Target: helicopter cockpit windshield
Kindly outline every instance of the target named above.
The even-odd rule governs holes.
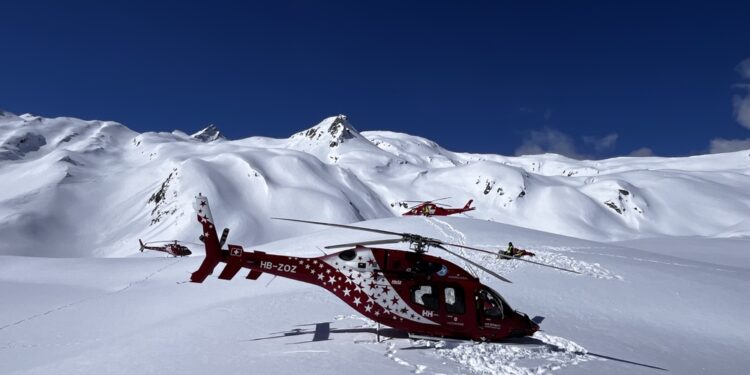
[[[510,309],[505,300],[496,292],[488,287],[484,287],[478,291],[476,296],[477,308],[485,317],[498,318],[502,319],[507,308]]]

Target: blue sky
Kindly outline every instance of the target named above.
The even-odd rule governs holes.
[[[4,2],[0,31],[0,108],[17,113],[116,120],[138,131],[195,131],[213,122],[232,139],[256,135],[286,137],[330,115],[345,113],[359,130],[393,130],[427,137],[452,150],[506,154],[553,151],[577,157],[605,157],[638,153],[672,156],[750,147],[750,63],[741,64],[750,57],[750,2],[586,1],[294,1],[242,2],[36,1]]]

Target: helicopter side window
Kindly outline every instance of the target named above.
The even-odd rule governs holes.
[[[447,313],[454,314],[464,314],[465,312],[464,296],[463,291],[460,287],[446,287],[444,291],[445,293],[445,299],[446,309]]]
[[[503,318],[503,302],[492,293],[485,289],[479,291],[476,297],[477,305],[477,309],[483,312],[484,315],[488,317],[496,317]]]
[[[412,288],[411,297],[413,302],[426,308],[430,310],[438,310],[438,301],[437,297],[433,294],[433,290],[432,286],[428,285],[423,285]]]

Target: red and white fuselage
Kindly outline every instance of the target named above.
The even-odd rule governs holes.
[[[246,251],[240,246],[230,244],[228,250],[219,249],[212,217],[205,197],[199,196],[197,200],[198,218],[203,226],[203,240],[206,246],[206,258],[200,268],[191,277],[192,282],[203,282],[219,262],[227,264],[219,275],[220,279],[230,280],[243,268],[250,269],[246,278],[254,280],[264,273],[285,277],[325,288],[365,317],[393,328],[413,334],[437,337],[493,341],[509,337],[530,335],[540,328],[526,316],[512,310],[502,298],[460,267],[446,260],[421,253],[359,246],[325,256],[309,258],[270,254],[260,251]]]

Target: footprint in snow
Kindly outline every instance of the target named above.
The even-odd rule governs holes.
[[[453,348],[436,348],[435,351],[438,356],[455,362],[462,368],[476,374],[507,374],[532,375],[547,374],[560,369],[596,359],[595,357],[588,355],[586,349],[567,339],[538,332],[532,337],[541,343],[538,345],[526,345],[495,343],[469,343],[461,344]]]

